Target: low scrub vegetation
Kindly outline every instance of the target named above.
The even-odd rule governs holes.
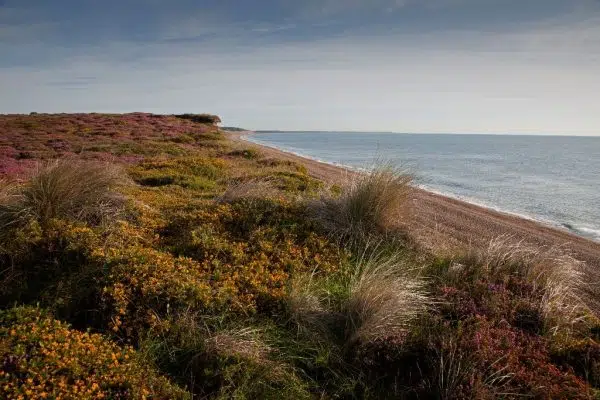
[[[269,180],[262,180],[252,179],[238,182],[232,182],[227,188],[224,193],[219,196],[216,200],[220,203],[226,203],[231,204],[240,201],[246,201],[254,199],[265,199],[277,197],[277,190]]]
[[[220,118],[216,115],[203,113],[204,114],[180,114],[175,116],[182,119],[183,119],[192,121],[199,124],[211,124],[215,125],[222,122]]]
[[[6,399],[29,398],[83,398],[90,399],[113,398],[136,398],[190,399],[189,394],[173,385],[166,379],[147,366],[130,346],[121,347],[104,338],[100,335],[71,329],[68,325],[53,318],[39,309],[28,307],[21,307],[0,311],[0,355],[3,361],[0,379],[0,396]]]
[[[492,398],[587,399],[600,395],[600,324],[595,303],[589,301],[590,283],[582,275],[584,265],[560,248],[542,248],[505,238],[491,240],[489,246],[441,258],[427,252],[403,234],[411,212],[411,176],[387,167],[355,175],[347,183],[328,190],[297,163],[266,158],[259,152],[246,152],[219,133],[213,121],[196,116],[114,115],[57,115],[0,116],[0,398],[113,398],[117,399],[254,398],[332,399],[427,398],[452,399]]]
[[[498,282],[505,282],[511,279],[519,279],[531,285],[531,294],[536,297],[535,302],[538,306],[538,312],[544,323],[544,329],[551,332],[571,327],[578,324],[585,315],[591,315],[592,311],[587,306],[584,301],[583,263],[575,259],[564,250],[559,248],[536,247],[519,242],[511,241],[511,238],[502,237],[493,239],[487,248],[473,251],[460,263],[455,265],[455,269],[462,269],[469,270],[480,278]]]

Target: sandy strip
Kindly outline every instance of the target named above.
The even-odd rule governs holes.
[[[570,250],[578,258],[600,273],[600,243],[595,242],[568,232],[529,220],[416,188],[414,196],[414,219],[411,224],[411,232],[424,246],[437,253],[451,252],[465,247],[486,245],[490,239],[503,235],[510,235],[517,239],[539,245],[558,245]],[[305,165],[311,175],[330,183],[339,182],[351,173],[347,169],[309,159],[268,147],[247,142],[240,138],[246,133],[229,133],[228,137],[235,141],[243,141],[246,145],[258,147],[266,157],[295,161]]]

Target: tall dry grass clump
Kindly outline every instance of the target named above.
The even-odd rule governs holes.
[[[328,331],[331,326],[331,316],[325,305],[325,300],[315,286],[315,277],[313,273],[309,275],[301,275],[293,278],[290,283],[286,299],[286,306],[290,322],[296,326],[298,333],[313,335],[313,338],[317,338],[315,334],[319,336],[326,336],[330,333]]]
[[[276,188],[272,184],[272,183],[266,180],[261,180],[253,179],[247,181],[237,182],[230,184],[222,195],[216,198],[217,203],[233,203],[242,200],[250,200],[270,198],[276,196],[277,192]]]
[[[107,164],[74,160],[58,160],[39,164],[32,175],[26,182],[19,184],[13,183],[5,185],[0,196],[0,229],[5,232],[34,220],[43,226],[52,219],[56,218],[87,222],[91,224],[99,224],[119,213],[124,205],[124,198],[114,190],[126,181],[119,168]]]
[[[233,399],[257,398],[274,399],[284,398],[303,399],[311,398],[304,382],[299,378],[294,367],[277,359],[277,350],[272,347],[265,341],[264,332],[258,329],[248,328],[238,328],[216,332],[205,340],[205,356],[214,358],[217,375],[220,381],[219,390],[212,398]]]
[[[261,339],[261,331],[251,328],[240,328],[217,332],[205,339],[206,351],[230,357],[237,357],[263,363],[267,359],[269,354],[273,351],[271,347]]]
[[[318,284],[314,283],[313,276],[301,276],[292,280],[288,293],[286,305],[289,319],[297,328],[299,333],[307,334],[316,339],[340,339],[342,347],[350,347],[356,344],[364,344],[392,337],[397,338],[405,336],[419,317],[428,311],[432,302],[426,290],[426,284],[418,269],[409,265],[401,252],[391,250],[383,251],[379,246],[371,247],[368,243],[358,260],[348,266],[349,270],[336,277],[328,278]]]
[[[418,271],[406,265],[400,254],[385,254],[374,252],[364,256],[358,263],[354,274],[349,281],[348,299],[344,309],[346,317],[349,343],[374,341],[396,336],[402,336],[410,329],[411,325],[417,318],[425,313],[431,304],[430,299],[425,290],[425,281],[418,276]]]
[[[397,227],[399,222],[407,217],[410,206],[409,200],[412,189],[410,185],[413,177],[391,166],[375,167],[371,172],[353,175],[342,187],[342,192],[340,196],[325,195],[313,205],[314,214],[323,224],[325,228],[335,236],[342,238],[352,238],[357,239],[366,238],[378,233],[386,233]]]
[[[477,273],[483,274],[491,280],[503,281],[512,276],[521,277],[532,285],[534,293],[541,295],[539,306],[540,312],[547,326],[551,331],[574,324],[584,315],[590,311],[583,298],[586,285],[584,281],[584,271],[585,263],[574,258],[564,249],[560,247],[535,246],[519,241],[514,241],[510,237],[502,236],[491,241],[485,250],[472,251],[467,258],[466,263],[478,269]]]

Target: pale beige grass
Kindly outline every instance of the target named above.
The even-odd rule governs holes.
[[[425,281],[419,277],[419,271],[408,265],[400,253],[390,255],[368,250],[363,255],[349,283],[349,296],[345,309],[350,342],[368,342],[406,334],[416,320],[427,311],[432,303],[425,289]]]
[[[557,246],[536,246],[520,241],[514,241],[510,236],[502,236],[490,241],[487,248],[473,250],[467,258],[467,263],[480,269],[482,273],[491,279],[499,281],[505,280],[512,275],[520,276],[532,285],[534,293],[542,294],[539,309],[549,332],[555,332],[559,329],[575,325],[592,312],[590,308],[584,299],[584,294],[589,283],[585,282],[585,263],[575,258],[564,248]]]
[[[127,180],[119,167],[108,164],[75,160],[56,160],[38,164],[29,179],[20,184],[12,183],[4,186],[0,200],[0,228],[5,232],[26,222],[34,220],[43,225],[52,219],[57,218],[86,222],[92,224],[99,224],[114,217],[121,212],[124,202],[124,197],[116,190],[119,185],[125,184]]]
[[[348,179],[341,184],[341,193],[338,197],[330,192],[326,193],[317,201],[313,202],[312,209],[315,216],[332,235],[342,238],[352,238],[356,240],[366,239],[377,234],[386,234],[398,228],[402,221],[406,221],[410,213],[410,201],[412,190],[412,176],[390,166],[384,166],[375,168],[367,173],[349,175]]]

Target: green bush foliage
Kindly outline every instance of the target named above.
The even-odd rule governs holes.
[[[201,124],[211,124],[215,125],[221,123],[221,119],[217,115],[207,114],[180,114],[175,117],[179,118],[192,121],[193,122]]]

